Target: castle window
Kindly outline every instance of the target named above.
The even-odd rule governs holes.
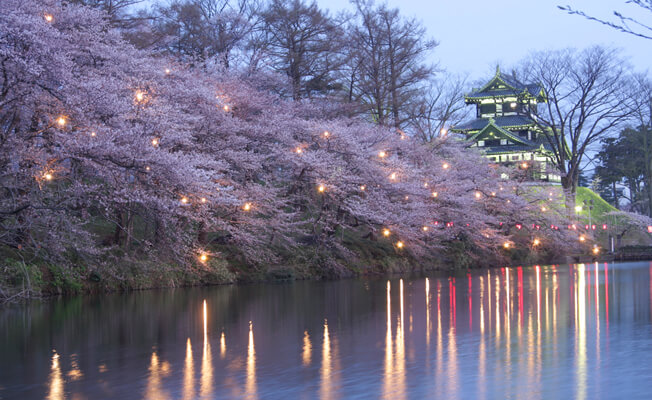
[[[520,160],[519,159],[519,155],[514,155],[511,157],[512,161]]]
[[[485,141],[481,140],[477,142],[477,144],[480,148],[481,147],[485,146]]]
[[[482,104],[480,107],[480,113],[483,114],[495,114],[496,112],[496,105],[494,104]]]
[[[500,139],[500,145],[507,145],[507,140],[505,139]]]

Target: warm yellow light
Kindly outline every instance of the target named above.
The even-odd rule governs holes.
[[[513,103],[510,103],[511,108],[516,108],[517,104],[516,102],[511,102]]]
[[[543,212],[547,211],[547,209],[544,205],[543,207],[542,205],[541,210]]]
[[[227,112],[231,109],[230,108],[228,105],[224,105],[223,108],[224,111]]]
[[[491,192],[491,196],[494,197],[496,196],[496,192]]]
[[[199,257],[199,260],[203,263],[207,261],[208,259],[208,257],[206,253],[202,253]]]
[[[447,169],[449,168],[449,164],[447,163],[443,163],[442,167],[443,169]]]
[[[424,232],[428,231],[429,227],[428,229],[428,226],[423,226],[422,229]]]
[[[383,158],[387,156],[386,152],[384,151],[379,151],[378,156],[378,157]]]
[[[579,239],[580,242],[584,242],[586,240],[584,236],[582,234],[579,238]]]
[[[523,169],[527,169],[528,168],[528,164],[524,162],[521,164],[521,166]]]
[[[534,239],[533,241],[533,245],[536,246],[538,246],[540,244],[540,240],[538,239]]]
[[[504,242],[503,246],[505,249],[509,249],[511,245],[510,244],[509,242]]]
[[[359,187],[361,191],[365,191],[366,187],[365,185],[360,185],[360,187]]]
[[[432,193],[432,197],[434,198],[438,197],[438,192],[434,191]]]
[[[405,200],[409,200],[409,196],[406,195],[405,198]]]
[[[390,175],[390,179],[393,180],[395,180],[397,176],[398,175],[394,172]]]
[[[245,203],[243,206],[243,210],[246,211],[250,211],[251,207],[251,203]]]
[[[45,14],[44,17],[44,19],[48,22],[52,22],[53,20],[53,15],[49,14]]]
[[[207,201],[208,200],[204,197],[202,197],[201,200],[202,203],[206,203]]]
[[[144,93],[141,91],[136,91],[135,96],[135,98],[137,102],[142,102],[144,99]]]
[[[428,183],[426,181],[424,184],[424,188],[427,188],[428,187]]]
[[[180,201],[182,202],[180,203],[187,204],[189,200],[188,199],[187,197],[182,197]]]
[[[582,210],[582,206],[576,206],[575,209],[576,212],[581,212]]]
[[[330,132],[326,131],[324,131],[323,136],[327,138],[330,136]]]
[[[47,174],[44,174],[44,179],[48,181],[51,181],[53,179],[53,175],[49,173],[45,173]]]
[[[318,191],[321,193],[323,193],[325,191],[326,187],[323,185],[319,185],[318,187]]]
[[[65,126],[65,125],[67,121],[65,117],[63,116],[59,116],[56,121],[59,126],[61,127]]]
[[[482,195],[480,195],[482,194],[478,191],[475,192],[475,197],[476,199],[480,199]]]
[[[443,136],[445,136],[448,132],[449,131],[445,128],[443,128],[440,130],[440,134]]]
[[[90,137],[95,137],[96,136],[96,132],[92,131],[90,135],[92,136]]]
[[[152,145],[155,147],[157,147],[159,145],[159,141],[158,138],[155,138],[151,140]]]
[[[168,68],[166,68],[164,72],[165,72],[166,75],[169,75],[171,72],[172,71]]]
[[[150,171],[151,170],[150,166],[147,166],[145,167],[146,171]]]
[[[298,154],[300,154],[304,151],[299,147],[298,146],[295,150],[295,152]]]
[[[391,231],[389,229],[385,228],[382,232],[383,236],[388,237],[391,233]]]
[[[600,251],[599,247],[595,246],[593,249],[593,253],[597,255]]]
[[[401,241],[400,241],[396,242],[396,244],[397,248],[402,249],[404,247],[404,243]]]

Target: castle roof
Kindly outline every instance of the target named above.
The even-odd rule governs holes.
[[[526,116],[522,115],[514,115],[510,116],[499,116],[494,118],[494,124],[502,128],[530,127],[535,125],[535,122]],[[463,132],[480,130],[486,127],[490,120],[486,118],[477,118],[463,123],[450,129],[455,132]]]
[[[484,98],[504,97],[524,95],[531,98],[535,98],[541,101],[545,101],[545,95],[542,87],[538,84],[525,84],[520,82],[513,77],[506,76],[501,73],[499,67],[496,67],[496,73],[492,79],[480,89],[475,89],[465,97],[466,103],[472,103]]]

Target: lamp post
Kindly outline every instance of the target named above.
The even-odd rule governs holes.
[[[589,227],[593,226],[592,225],[591,210],[593,209],[594,201],[593,199],[590,199],[587,204],[587,200],[584,200],[583,203],[586,206],[588,203],[589,221]]]

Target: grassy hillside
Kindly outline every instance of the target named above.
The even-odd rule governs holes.
[[[586,223],[589,223],[589,205],[592,199],[593,203],[593,209],[590,210],[591,221],[596,224],[600,224],[609,222],[604,215],[609,212],[618,211],[617,209],[600,197],[600,195],[585,187],[577,187],[576,206],[580,206],[583,208],[578,213],[580,220]]]

